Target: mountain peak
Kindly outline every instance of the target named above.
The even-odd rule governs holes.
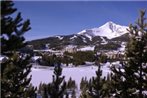
[[[122,26],[115,23],[111,21],[106,22],[104,25],[103,25],[98,28],[108,28],[112,29],[112,28],[117,26],[122,27]]]
[[[109,21],[104,24],[116,24],[112,21]]]
[[[120,36],[126,33],[127,33],[127,29],[126,31],[127,26],[122,26],[115,23],[111,21],[106,22],[104,25],[103,25],[97,28],[87,29],[89,30],[84,30],[78,33],[78,34],[88,36],[94,37],[95,36],[104,36],[108,38],[108,39],[112,39],[112,38]]]

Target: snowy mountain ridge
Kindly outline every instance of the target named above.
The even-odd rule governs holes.
[[[110,21],[101,26],[97,28],[87,29],[80,31],[82,32],[77,33],[78,35],[82,35],[86,36],[91,39],[92,37],[99,36],[104,36],[108,38],[109,39],[110,39],[121,36],[122,35],[127,33],[127,28],[129,27],[125,26],[123,26],[113,23],[115,22]]]
[[[45,48],[61,50],[65,48],[69,45],[76,46],[84,49],[81,50],[85,50],[85,47],[88,47],[88,49],[93,49],[93,46],[97,46],[97,48],[102,50],[107,48],[109,51],[109,49],[112,50],[120,47],[122,43],[123,42],[127,42],[128,38],[129,40],[128,35],[127,26],[123,26],[113,23],[115,22],[110,21],[101,26],[96,28],[86,29],[74,34],[68,35],[61,35],[49,37],[47,38],[37,39],[29,42],[30,45],[33,45],[34,49],[43,49]]]

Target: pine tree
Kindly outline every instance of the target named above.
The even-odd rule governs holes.
[[[41,85],[43,86],[42,93],[42,98],[48,98],[49,94],[48,96],[48,89],[46,84]]]
[[[104,86],[106,82],[105,76],[104,78],[101,77],[102,75],[101,65],[98,65],[98,70],[96,72],[96,77],[93,77],[91,82],[91,86],[89,88],[88,94],[93,98],[103,98],[107,95],[105,89],[104,90]]]
[[[28,89],[27,87],[25,91],[24,92],[24,96],[22,97],[27,98],[37,98],[37,92],[36,94],[37,88],[38,87],[34,87],[31,83],[28,87]]]
[[[80,83],[80,89],[81,91],[80,98],[92,98],[87,94],[89,93],[87,93],[89,89],[91,86],[91,79],[88,81],[86,77],[84,78],[83,76]]]
[[[73,81],[71,77],[70,77],[67,83],[67,84],[66,88],[72,90],[73,90],[77,88],[75,81],[74,79]]]
[[[15,8],[13,8],[14,3],[11,1],[1,1],[1,27],[2,25],[1,30],[2,30],[1,33],[1,53],[4,54],[8,52],[16,51],[17,50],[25,46],[27,44],[23,41],[25,41],[25,38],[23,36],[24,33],[31,29],[29,26],[30,25],[30,21],[29,20],[23,21],[21,20],[23,20],[21,16],[21,15],[20,11],[14,19],[12,16],[12,14],[16,12],[18,10]]]
[[[75,90],[73,90],[71,96],[71,98],[76,98],[76,94]]]
[[[96,77],[92,77],[89,82],[88,85],[88,89],[84,89],[81,94],[80,98],[104,98],[108,96],[109,95],[108,92],[108,88],[106,87],[107,83],[105,76],[103,79],[102,77],[102,73],[101,66],[100,62],[101,62],[99,58],[96,56],[95,59],[95,63],[98,67],[98,70],[96,72]],[[81,83],[81,85],[83,81],[82,79]]]
[[[113,82],[112,79],[112,74],[107,73],[109,74],[107,74],[106,82],[103,88],[105,91],[107,95],[106,94],[106,98],[111,98],[112,97],[114,92],[115,92],[115,89],[112,82]]]
[[[84,77],[86,78],[82,77],[80,85],[80,89],[81,91],[86,90],[88,89],[89,85],[89,83],[86,77]]]
[[[52,83],[50,83],[49,82],[48,87],[47,91],[48,89],[48,94],[50,97],[51,98],[63,98],[64,92],[65,94],[66,86],[66,82],[64,80],[64,76],[60,76],[62,75],[62,69],[60,64],[57,64],[57,66],[55,66],[54,71],[53,79]]]
[[[42,98],[48,98],[48,94],[47,89],[48,91],[47,87],[48,85],[44,83],[40,83],[38,90],[37,94],[38,93]]]
[[[25,40],[23,36],[23,34],[29,30],[30,30],[30,26],[29,28],[30,23],[29,20],[23,21],[22,20],[21,13],[18,13],[16,17],[12,16],[17,10],[16,8],[13,8],[14,4],[12,1],[1,1],[1,54],[6,56],[7,60],[6,61],[1,63],[1,97],[4,98],[22,98],[25,96],[26,96],[24,92],[25,90],[27,93],[27,90],[30,91],[30,89],[28,89],[31,78],[32,77],[28,77],[29,74],[31,70],[31,66],[29,63],[30,57],[29,55],[19,54],[18,51],[19,49],[24,47],[26,45]],[[29,94],[28,97],[30,97]]]
[[[130,39],[126,47],[125,56],[126,54],[126,61],[122,63],[122,68],[118,68],[118,69],[114,67],[112,69],[113,74],[114,74],[112,78],[115,86],[114,86],[116,90],[115,94],[121,98],[143,98],[143,91],[147,91],[146,85],[147,83],[147,18],[145,18],[145,11],[141,10],[140,13],[140,17],[136,23],[136,25],[130,25],[128,30],[130,34]]]

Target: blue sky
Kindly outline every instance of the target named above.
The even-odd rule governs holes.
[[[26,39],[27,40],[31,40],[41,38],[58,35],[66,35],[76,33],[84,29],[89,29],[94,27],[98,27],[104,24],[109,21],[113,21],[115,23],[122,25],[129,25],[130,23],[134,23],[139,15],[139,10],[142,9],[146,9],[147,11],[147,1],[104,1],[91,1],[93,2],[87,1],[57,1],[53,2],[49,1],[15,1],[15,7],[18,8],[18,11],[22,12],[22,17],[25,19],[30,19],[32,29],[29,31],[24,35]]]

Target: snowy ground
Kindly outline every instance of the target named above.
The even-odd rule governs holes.
[[[86,66],[72,67],[63,67],[62,74],[63,75],[65,76],[65,80],[68,81],[71,76],[74,81],[75,79],[78,89],[76,90],[76,94],[77,98],[79,98],[80,94],[80,84],[82,77],[87,77],[88,81],[91,77],[96,76],[95,71],[97,71],[97,67],[93,65],[89,66],[84,65]],[[52,82],[52,77],[54,69],[54,67],[47,67],[37,66],[33,66],[31,74],[32,75],[32,79],[31,82],[33,85],[38,87],[41,82],[43,83],[47,83]],[[109,63],[107,63],[102,66],[103,74],[101,75],[106,76],[107,76],[108,73],[110,73],[110,69],[108,68],[112,65]],[[117,65],[120,63],[118,62],[114,62],[111,64],[115,64]],[[143,91],[143,93],[147,95],[147,91]]]
[[[78,88],[79,90],[80,85],[79,87],[82,77],[87,77],[88,80],[93,76],[97,75],[95,73],[95,72],[97,69],[97,67],[92,65],[90,66],[85,66],[81,67],[83,66],[75,67],[63,67],[62,74],[63,75],[65,76],[65,80],[68,81],[71,76],[72,78],[72,79],[76,81]],[[32,74],[32,78],[31,82],[33,85],[38,87],[41,82],[43,83],[47,83],[52,82],[52,77],[54,69],[53,71],[53,69],[55,68],[51,67],[37,68],[33,67],[32,69],[31,76]],[[110,70],[108,66],[110,65],[108,63],[106,64],[102,67],[103,72],[103,76],[106,76],[107,74],[108,72],[109,74]]]

